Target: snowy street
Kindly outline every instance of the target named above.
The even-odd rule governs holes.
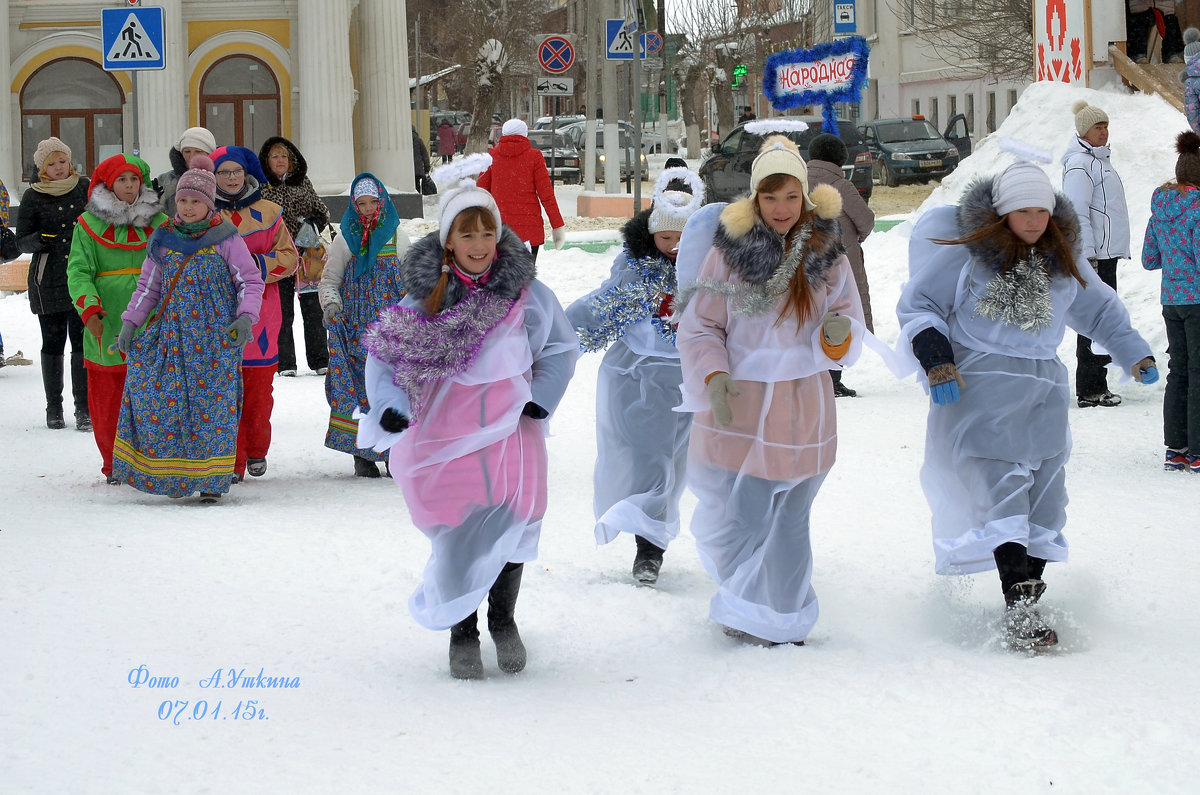
[[[528,669],[515,677],[498,672],[491,640],[484,636],[485,682],[455,682],[447,671],[447,634],[421,629],[406,606],[429,554],[429,543],[410,523],[399,489],[391,481],[354,478],[350,456],[322,447],[328,413],[321,377],[277,378],[268,474],[245,480],[216,505],[157,497],[105,484],[91,434],[45,428],[37,322],[23,293],[0,299],[5,353],[23,350],[34,366],[0,368],[0,460],[8,495],[0,519],[0,783],[2,793],[292,793],[489,792],[509,793],[884,792],[1193,792],[1200,735],[1200,581],[1194,540],[1200,476],[1163,472],[1162,386],[1109,382],[1125,403],[1113,408],[1070,409],[1075,448],[1068,469],[1070,562],[1048,567],[1042,607],[1062,639],[1057,649],[1032,657],[1002,649],[997,628],[1003,602],[995,572],[953,579],[933,575],[928,511],[918,480],[929,400],[914,380],[900,382],[869,352],[843,378],[861,397],[838,400],[839,457],[815,503],[812,525],[820,621],[805,647],[747,648],[726,637],[706,616],[714,585],[700,565],[687,524],[696,500],[683,499],[684,531],[668,551],[657,588],[638,587],[631,578],[632,537],[596,547],[591,505],[597,354],[585,354],[550,429],[550,501],[537,562],[527,565],[516,616],[529,653]],[[1038,83],[1029,87],[999,132],[982,142],[926,204],[953,202],[974,176],[994,173],[1011,161],[995,139],[1008,134],[1061,153],[1072,128],[1069,104],[1082,96],[1110,115],[1114,165],[1124,179],[1134,233],[1134,261],[1120,263],[1120,294],[1166,375],[1158,274],[1142,271],[1139,257],[1151,191],[1174,175],[1174,135],[1187,127],[1183,116],[1158,99]],[[908,269],[906,223],[868,238],[865,249],[878,336],[890,345],[898,334],[894,308]],[[565,305],[600,284],[617,252],[546,248],[538,258],[539,274]],[[1058,353],[1073,375],[1075,336],[1069,333]],[[594,234],[568,222],[570,242]],[[259,674],[296,687],[260,687]],[[573,188],[557,188],[569,215]],[[405,222],[414,238],[432,224]],[[1046,169],[1057,186],[1062,173],[1057,161]]]

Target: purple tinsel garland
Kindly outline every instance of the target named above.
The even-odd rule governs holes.
[[[477,356],[488,333],[507,316],[517,302],[477,289],[470,292],[462,301],[434,316],[429,316],[418,310],[393,305],[381,310],[378,322],[371,323],[362,338],[365,350],[394,368],[393,383],[405,391],[411,402],[413,423],[419,422],[423,414],[422,398],[425,386],[432,382],[457,376],[469,368]]]

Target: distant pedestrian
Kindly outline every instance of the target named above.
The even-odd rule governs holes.
[[[1178,136],[1176,146],[1178,157],[1175,171],[1176,181],[1157,188],[1151,200],[1151,217],[1146,230],[1142,255],[1143,266],[1148,270],[1162,270],[1161,300],[1169,355],[1164,405],[1165,469],[1173,471],[1188,470],[1200,474],[1200,255],[1196,241],[1196,231],[1200,226],[1200,136],[1188,130]]]
[[[32,255],[28,275],[29,308],[37,315],[42,337],[41,366],[46,402],[46,426],[54,430],[66,427],[63,412],[64,352],[69,338],[71,349],[70,368],[76,430],[92,431],[88,405],[87,381],[84,363],[84,326],[72,302],[68,286],[67,267],[76,220],[86,207],[89,180],[79,175],[74,167],[70,148],[58,138],[53,137],[40,141],[33,156],[39,177],[24,195],[18,209],[16,236],[21,250]]]
[[[823,133],[813,138],[809,145],[809,159],[808,178],[810,191],[820,184],[829,184],[838,191],[842,199],[842,209],[838,218],[840,226],[843,245],[853,273],[861,302],[865,327],[873,333],[873,325],[868,282],[861,243],[872,233],[875,215],[852,183],[845,178],[842,168],[848,158],[847,148],[837,135]],[[835,397],[856,397],[857,392],[842,383],[840,370],[830,370]]]
[[[565,241],[565,229],[544,157],[529,141],[527,124],[519,119],[510,119],[502,125],[500,142],[490,150],[493,165],[479,177],[478,185],[494,195],[503,220],[531,249],[535,262],[540,246],[546,241],[542,214],[543,208],[549,220],[556,248],[561,248]]]
[[[1072,137],[1061,160],[1063,166],[1062,191],[1071,202],[1078,215],[1083,254],[1103,282],[1116,289],[1118,260],[1130,258],[1130,223],[1122,181],[1110,162],[1109,117],[1100,109],[1080,99],[1073,106],[1076,135]],[[1107,354],[1093,352],[1091,339],[1081,334],[1077,338],[1076,394],[1078,407],[1083,408],[1097,406],[1113,407],[1121,404],[1121,396],[1108,391],[1106,365],[1113,361]]]
[[[448,120],[443,120],[438,126],[436,131],[438,142],[438,153],[441,157],[442,164],[450,163],[456,150],[457,138],[456,131]]]
[[[160,198],[162,210],[169,217],[173,217],[175,213],[174,193],[179,177],[189,169],[191,160],[198,154],[210,155],[217,147],[215,138],[210,131],[202,127],[192,127],[182,133],[175,146],[168,153],[172,169],[159,175],[153,180],[153,186]]]

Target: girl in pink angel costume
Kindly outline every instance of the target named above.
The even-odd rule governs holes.
[[[488,601],[488,627],[496,646],[498,667],[511,674],[524,670],[527,654],[513,617],[524,563],[535,559],[547,497],[546,420],[560,402],[575,368],[579,342],[556,296],[538,280],[530,252],[510,228],[502,225],[495,199],[470,178],[491,164],[488,155],[474,155],[434,171],[435,181],[453,184],[441,194],[438,229],[412,245],[402,264],[402,278],[408,292],[401,304],[386,308],[364,337],[369,412],[359,418],[358,445],[389,452],[391,474],[402,490],[414,523],[433,543],[422,583],[409,599],[410,611],[419,624],[434,630],[450,629],[450,670],[455,678],[476,679],[484,677],[476,613],[485,596]]]

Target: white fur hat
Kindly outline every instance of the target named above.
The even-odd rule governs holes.
[[[528,129],[527,124],[519,119],[514,118],[508,120],[503,123],[501,132],[502,136],[517,135],[528,137]]]
[[[439,239],[444,247],[454,219],[464,210],[475,206],[487,208],[494,219],[498,236],[502,223],[500,213],[493,196],[486,190],[477,186],[475,177],[490,167],[493,160],[489,154],[474,153],[456,162],[437,167],[430,175],[440,185],[449,185],[442,189],[439,201]]]
[[[752,165],[750,186],[751,192],[756,192],[763,179],[773,174],[783,174],[795,177],[800,183],[803,189],[805,209],[812,209],[814,205],[808,190],[807,166],[799,152],[797,145],[784,135],[772,135],[766,139]]]
[[[664,169],[656,182],[653,195],[653,208],[648,220],[649,233],[654,234],[661,231],[682,231],[687,220],[703,203],[704,193],[704,186],[700,176],[686,168],[676,167]],[[668,185],[672,185],[679,182],[684,183],[690,191],[668,189]]]

